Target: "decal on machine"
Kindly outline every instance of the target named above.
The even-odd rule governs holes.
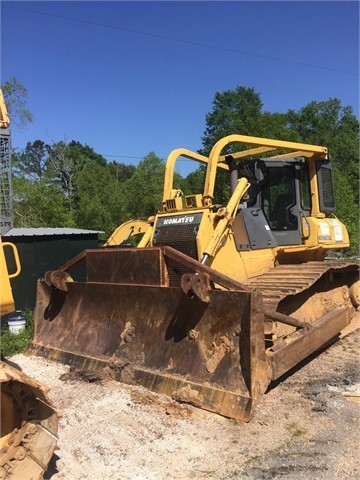
[[[318,235],[318,240],[321,241],[330,241],[331,239],[330,228],[327,222],[319,222],[319,229],[320,231]]]
[[[332,229],[333,227],[335,240],[337,242],[343,242],[343,233],[341,225],[336,219],[331,219],[331,218],[327,220],[331,223]]]
[[[168,217],[158,218],[157,224],[157,228],[158,227],[173,225],[196,224],[199,224],[202,216],[202,214],[196,214],[190,215],[184,214],[186,215],[179,215]]]

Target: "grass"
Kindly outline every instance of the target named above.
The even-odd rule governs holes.
[[[27,345],[31,340],[33,336],[33,312],[30,310],[24,310],[23,314],[26,318],[26,325],[25,330],[17,334],[14,334],[9,331],[7,324],[2,327],[0,333],[0,346],[1,352],[4,357],[10,357],[24,351]]]
[[[286,426],[287,430],[295,437],[301,436],[306,433],[305,430],[304,430],[298,426],[295,422],[292,422]]]
[[[250,464],[254,462],[260,458],[260,455],[255,455],[251,456],[245,460],[244,464],[245,466],[249,466]]]

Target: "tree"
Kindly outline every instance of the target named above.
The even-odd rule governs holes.
[[[203,148],[200,152],[205,155],[209,155],[211,149],[217,141],[226,136],[233,134],[275,138],[289,140],[294,140],[296,136],[287,127],[287,118],[285,114],[262,112],[263,104],[260,95],[252,88],[239,86],[234,90],[228,90],[222,93],[216,93],[213,103],[213,110],[206,115],[206,129],[202,138]],[[217,176],[214,195],[216,202],[221,204],[228,201],[230,195],[229,180],[228,175],[224,172],[219,172]],[[238,145],[229,145],[222,153],[230,153],[236,149],[245,148]]]
[[[91,160],[96,162],[101,166],[106,167],[107,163],[106,159],[100,154],[96,153],[93,148],[87,145],[82,145],[80,142],[72,140],[71,142],[67,144],[68,149],[68,153],[73,159],[74,165],[81,169],[87,161]]]
[[[74,154],[70,146],[65,142],[61,141],[47,146],[48,160],[48,167],[52,174],[53,181],[67,199],[68,209],[71,212],[74,208],[75,192],[74,181],[74,177],[81,167],[78,160]]]
[[[124,187],[127,201],[124,212],[124,216],[128,219],[133,218],[147,218],[156,213],[161,205],[162,200],[165,165],[163,161],[152,151],[140,162],[136,170],[130,179],[125,182]]]
[[[74,226],[73,219],[71,213],[67,207],[67,200],[65,196],[58,186],[49,167],[49,152],[50,146],[40,140],[36,140],[32,143],[28,142],[23,152],[15,152],[13,155],[13,164],[12,168],[13,182],[13,196],[14,222],[16,226],[29,227],[37,227]]]
[[[322,102],[311,102],[297,112],[289,110],[287,114],[288,120],[288,128],[297,133],[299,137],[300,141],[314,144],[328,146],[331,157],[337,169],[346,174],[354,192],[357,202],[359,199],[359,179],[358,175],[359,155],[359,122],[353,113],[352,107],[348,106],[342,107],[340,99],[333,98]]]
[[[180,180],[180,184],[179,187],[184,193],[186,195],[198,193],[202,193],[204,189],[205,176],[206,172],[205,166],[201,165],[194,171],[189,173],[185,178]]]
[[[48,161],[47,145],[42,140],[36,140],[33,142],[28,142],[23,152],[18,152],[14,151],[12,157],[12,173],[14,177],[21,177],[26,178],[35,182],[38,182],[42,180],[46,174]]]
[[[78,189],[79,185],[86,186],[86,182],[91,186],[88,173],[88,164],[94,177],[98,171],[95,167],[99,169],[96,180],[102,177],[101,171],[108,171],[108,177],[101,188],[106,191],[108,181],[113,181],[111,174],[108,170],[106,160],[100,155],[96,154],[92,148],[82,145],[78,142],[73,141],[69,143],[63,141],[46,145],[42,140],[37,140],[32,143],[29,142],[23,152],[16,152],[13,156],[13,172],[14,208],[17,215],[14,221],[29,226],[54,226],[76,226],[75,221],[80,219],[79,226],[84,227],[84,218],[78,212],[77,199],[82,198]],[[81,171],[85,171],[86,181],[81,183]],[[114,227],[114,220],[110,224],[109,228]],[[107,205],[103,208],[111,209],[111,205]],[[51,218],[51,208],[53,212],[53,218]],[[101,216],[106,217],[106,213]],[[36,205],[39,207],[37,212]]]
[[[127,180],[133,175],[137,168],[133,165],[127,165],[113,161],[112,162],[108,162],[108,164],[107,165],[112,175],[116,180],[118,182],[123,182]]]
[[[288,128],[297,133],[300,141],[328,147],[333,168],[337,207],[337,215],[346,225],[350,235],[350,240],[354,251],[357,251],[359,242],[359,122],[353,113],[352,106],[342,106],[340,99],[333,98],[322,102],[311,102],[297,112],[289,110],[287,114],[288,120]]]
[[[72,217],[67,210],[64,197],[56,187],[47,184],[43,180],[35,182],[23,177],[14,178],[13,185],[13,191],[14,223],[16,227],[31,227],[35,228],[42,227],[76,227]]]
[[[25,128],[28,124],[33,122],[33,117],[31,112],[26,107],[27,94],[27,90],[25,86],[19,81],[15,77],[11,77],[11,78],[1,85],[4,97],[10,120],[12,122],[20,128]]]
[[[74,184],[76,192],[76,208],[74,215],[76,221],[76,225],[81,228],[94,229],[104,231],[106,239],[125,219],[122,216],[122,206],[124,203],[124,197],[122,185],[116,182],[109,169],[93,160],[89,160],[84,166],[82,170],[77,173],[74,179]]]
[[[46,146],[48,157],[48,168],[51,173],[53,183],[57,185],[67,199],[68,208],[70,212],[76,208],[77,189],[75,183],[75,177],[83,171],[89,164],[93,166],[98,166],[102,169],[108,169],[106,159],[101,155],[96,153],[92,148],[87,145],[83,145],[79,142],[75,141],[68,142],[64,141],[60,141]]]
[[[239,86],[234,90],[227,90],[222,93],[216,92],[213,104],[213,110],[206,115],[206,128],[202,138],[203,148],[201,153],[208,155],[214,144],[220,139],[231,134],[239,134],[256,136],[261,136],[263,132],[262,123],[262,102],[259,94],[252,88]]]

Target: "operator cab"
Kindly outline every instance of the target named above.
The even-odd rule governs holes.
[[[272,161],[260,160],[247,165],[249,171],[253,170],[253,178],[255,181],[250,189],[248,205],[249,208],[260,208],[264,214],[270,229],[276,240],[277,245],[294,245],[302,243],[301,216],[306,217],[310,215],[311,211],[311,204],[309,174],[307,164],[304,159],[287,159],[283,161]]]
[[[265,246],[262,241],[256,248],[262,248],[266,246],[283,245],[301,245],[306,238],[303,232],[303,223],[311,214],[311,200],[310,181],[308,164],[304,157],[298,158],[289,158],[282,160],[261,160],[242,162],[238,167],[238,176],[247,178],[251,184],[247,197],[242,203],[242,208],[244,220],[249,237],[254,236],[251,231],[254,227],[252,225],[260,222],[265,224],[265,233],[268,238]],[[321,212],[328,213],[335,210],[334,194],[329,161],[317,161],[317,168]]]

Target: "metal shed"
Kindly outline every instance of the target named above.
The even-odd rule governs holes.
[[[36,286],[38,278],[43,277],[47,270],[53,270],[58,268],[80,252],[86,249],[97,248],[99,244],[98,234],[104,232],[71,228],[13,228],[3,235],[3,239],[12,243],[17,247],[20,259],[21,267],[21,275],[11,280],[12,290],[17,310],[33,309],[36,301]],[[6,258],[9,272],[15,271],[15,267],[14,260],[10,252],[6,252]],[[78,278],[85,280],[85,272],[80,264],[75,270]]]

